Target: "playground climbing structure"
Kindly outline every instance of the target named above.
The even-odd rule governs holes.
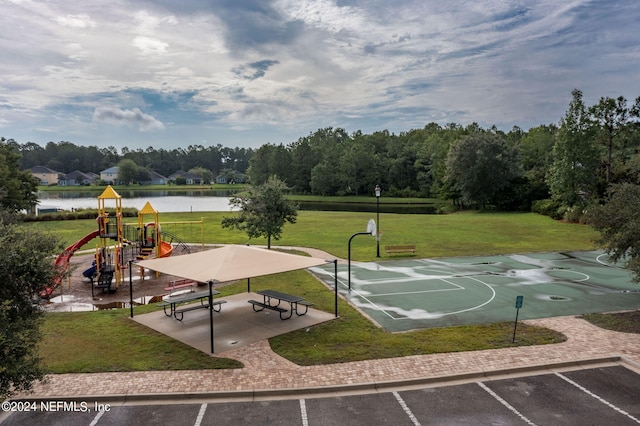
[[[124,259],[123,244],[124,239],[122,215],[122,197],[110,186],[108,186],[98,198],[98,242],[95,261],[98,275],[98,282],[97,287],[112,291],[110,277],[115,279],[114,292],[124,280],[124,272],[128,267]],[[110,211],[107,206],[108,204],[112,205]]]

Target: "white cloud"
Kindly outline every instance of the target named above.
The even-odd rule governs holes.
[[[158,39],[153,38],[144,36],[136,36],[133,41],[133,45],[139,49],[145,54],[160,53],[165,53],[169,46],[169,44]]]
[[[631,100],[640,94],[638,78],[640,37],[637,27],[640,5],[636,0],[609,2],[538,0],[467,0],[453,3],[434,0],[348,0],[266,0],[258,2],[220,2],[185,0],[180,2],[118,1],[73,2],[69,0],[46,2],[0,0],[0,27],[9,29],[0,40],[0,55],[11,60],[0,62],[4,133],[18,140],[60,140],[66,136],[31,129],[72,129],[75,134],[92,135],[85,140],[72,140],[78,143],[98,143],[94,131],[96,122],[109,122],[124,131],[133,126],[142,130],[160,129],[169,121],[197,140],[210,139],[212,126],[225,134],[225,144],[234,145],[233,132],[238,129],[264,135],[265,140],[253,139],[254,146],[282,137],[301,136],[328,125],[367,132],[385,129],[396,132],[424,126],[428,121],[491,124],[508,129],[514,125],[527,127],[558,121],[567,107],[573,87],[584,90],[586,103],[604,96],[625,96]],[[135,132],[131,132],[129,144],[149,144]],[[157,144],[175,144],[176,136],[158,137]]]
[[[164,127],[163,123],[156,119],[152,116],[144,113],[139,109],[127,110],[111,107],[99,107],[94,110],[93,119],[96,122],[101,122],[118,125],[135,126],[141,131],[158,130],[162,130]]]
[[[71,15],[61,16],[57,17],[57,21],[60,25],[72,28],[79,29],[90,28],[96,26],[95,22],[87,15]]]

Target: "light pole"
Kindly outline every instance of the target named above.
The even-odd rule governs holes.
[[[379,213],[379,202],[381,193],[381,189],[379,185],[375,185],[375,194],[377,202],[376,204],[377,208],[376,228],[376,232],[377,248],[376,255],[379,259],[380,255],[380,234]]]

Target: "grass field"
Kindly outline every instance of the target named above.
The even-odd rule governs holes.
[[[528,327],[519,328],[519,339],[515,344],[510,341],[513,323],[458,327],[392,334],[378,328],[341,300],[339,320],[313,328],[312,332],[294,332],[269,340],[275,351],[298,364],[318,364],[441,352],[452,352],[561,342],[565,337],[550,330]],[[233,361],[210,357],[171,339],[128,321],[126,309],[107,312],[46,314],[43,339],[40,350],[47,369],[52,372],[125,371],[164,368],[186,369],[197,368],[237,368]],[[587,226],[562,223],[532,213],[468,213],[447,215],[408,215],[380,214],[381,245],[416,244],[417,257],[434,257],[593,249],[594,232]],[[300,211],[297,223],[286,226],[281,240],[273,244],[319,248],[342,258],[347,257],[347,243],[352,234],[365,231],[367,222],[372,217],[369,213],[312,212]],[[292,292],[312,297],[318,308],[332,311],[333,295],[306,271],[295,271],[284,274],[255,278],[257,285]],[[263,245],[265,240],[250,240],[241,232],[221,229],[221,218],[232,213],[160,213],[160,222],[194,221],[204,217],[205,243],[231,243]],[[95,229],[95,220],[29,223],[25,225],[58,235],[70,244]],[[362,236],[353,240],[352,259],[364,261],[376,259],[375,238]],[[166,225],[165,229],[191,242],[200,242],[200,227],[190,225]],[[224,287],[222,295],[245,291],[244,283]],[[114,361],[97,362],[97,358],[112,353],[119,354]],[[145,306],[135,308],[139,314],[155,306]],[[161,348],[178,348],[169,352]],[[389,258],[381,248],[383,258]]]
[[[465,212],[446,215],[380,214],[381,254],[384,255],[384,245],[415,244],[417,250],[416,257],[423,258],[575,250],[590,250],[595,248],[593,242],[597,234],[589,226],[564,223],[533,213],[487,213]],[[299,211],[297,223],[285,225],[281,240],[271,242],[275,245],[312,247],[323,250],[342,258],[347,258],[348,239],[356,232],[365,232],[367,223],[373,216],[368,213]],[[160,223],[196,221],[204,219],[204,242],[208,244],[225,243],[265,245],[266,239],[249,239],[243,232],[221,228],[222,218],[235,213],[209,213],[160,213]],[[60,222],[36,222],[26,224],[59,236],[69,245],[97,228],[95,220],[71,220]],[[373,237],[361,236],[352,241],[352,259],[361,261],[374,260],[376,253],[376,243]],[[162,225],[164,229],[187,241],[198,243],[202,240],[200,225]],[[136,224],[135,218],[124,222]]]

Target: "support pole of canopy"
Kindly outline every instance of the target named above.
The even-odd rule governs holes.
[[[335,298],[335,302],[334,300],[335,308],[335,316],[337,319],[338,315],[338,273],[337,266],[338,262],[336,258],[333,262],[334,262],[334,278]]]
[[[213,281],[209,279],[208,283],[209,287],[209,309],[210,329],[211,351],[212,355],[214,352],[214,339],[213,316],[213,292],[212,294]]]
[[[132,278],[132,260],[129,260],[128,265],[129,263],[129,282],[130,302],[130,317],[132,318],[134,317],[133,302]],[[93,282],[92,285],[93,287]]]

